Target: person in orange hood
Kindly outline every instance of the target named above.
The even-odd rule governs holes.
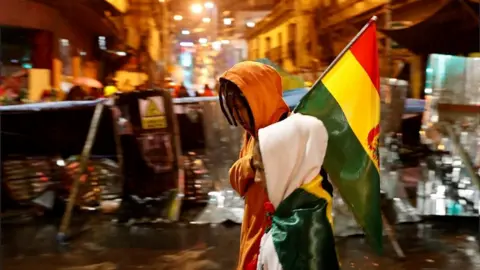
[[[265,189],[261,182],[255,182],[255,165],[260,159],[256,153],[258,130],[286,118],[289,113],[289,109],[282,97],[282,81],[280,75],[270,66],[256,62],[246,61],[237,64],[223,74],[219,80],[219,95],[222,111],[231,125],[241,125],[245,131],[244,142],[238,159],[232,166],[229,172],[231,186],[245,199],[245,210],[242,224],[241,233],[239,261],[236,270],[245,270],[256,269],[259,249],[261,238],[267,225],[266,212],[263,204],[268,201]]]

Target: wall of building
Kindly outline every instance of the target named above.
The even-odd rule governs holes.
[[[270,49],[282,45],[283,66],[288,71],[294,73],[302,72],[309,68],[313,71],[320,71],[328,65],[330,60],[322,62],[321,57],[324,50],[318,39],[319,34],[329,34],[328,42],[334,58],[341,51],[360,29],[362,22],[366,22],[372,15],[379,15],[378,27],[385,27],[384,17],[386,0],[365,1],[353,0],[294,0],[295,10],[285,19],[271,20],[278,23],[270,23],[260,22],[261,28],[257,28],[253,31],[247,31],[248,43],[248,59],[266,57],[267,49],[266,38],[270,36]],[[381,71],[382,76],[390,76],[386,73],[395,74],[395,67],[392,73],[387,72],[386,66],[402,61],[410,65],[410,84],[414,97],[419,97],[422,91],[424,67],[423,60],[424,56],[415,55],[405,50],[393,49],[390,57],[394,61],[389,61],[382,45],[385,38],[379,31],[379,43]],[[408,1],[393,5],[392,21],[400,21],[421,20],[431,12],[431,8],[435,8],[435,1],[428,0]],[[288,27],[289,23],[297,23],[297,33],[295,47],[297,58],[296,66],[289,58],[287,50],[288,36]],[[282,34],[282,44],[278,42],[278,34]],[[284,5],[289,0],[285,0],[278,5]]]
[[[53,7],[38,2],[26,0],[0,0],[0,25],[44,30],[49,32],[51,41],[45,43],[52,47],[49,49],[52,51],[51,58],[52,63],[49,67],[51,71],[48,76],[50,76],[51,87],[59,89],[67,77],[70,80],[78,76],[96,76],[97,72],[97,64],[90,61],[81,61],[79,56],[75,56],[75,52],[81,52],[87,55],[92,53],[94,45],[94,34],[74,24],[64,16],[61,11]],[[61,40],[68,40],[69,47],[68,52],[68,60],[62,59],[61,50]],[[64,70],[69,70],[69,74],[64,74]],[[66,64],[69,68],[65,69]]]
[[[147,51],[151,59],[150,67],[146,67],[150,73],[154,82],[162,81],[166,74],[169,66],[172,62],[172,39],[169,30],[169,25],[171,17],[164,2],[156,2],[141,0],[132,0],[127,8],[127,11],[121,19],[125,32],[124,43],[128,46],[135,49],[139,49],[143,42],[146,42]]]
[[[38,29],[50,31],[55,35],[57,39],[63,38],[68,40],[76,46],[85,50],[91,49],[91,44],[88,33],[71,24],[61,13],[61,12],[45,4],[27,0],[0,0],[0,25],[5,26],[13,26],[18,27]]]
[[[311,17],[309,13],[304,11],[309,9],[309,5],[314,1],[306,0],[298,0],[296,1],[291,1],[290,5],[285,7],[285,9],[278,8],[274,10],[268,15],[272,17],[281,16],[282,19],[273,20],[277,23],[266,24],[265,22],[260,22],[260,27],[253,30],[255,34],[250,36],[247,32],[248,50],[248,55],[250,59],[261,58],[267,57],[267,53],[274,48],[281,48],[280,56],[281,62],[276,64],[281,64],[283,68],[290,72],[296,72],[302,66],[308,66],[311,60],[311,56],[308,52],[306,45],[305,38],[311,34],[310,30],[311,24]],[[288,50],[288,43],[294,41],[294,48],[296,57],[294,61],[290,56]],[[295,37],[291,37],[290,29],[291,25],[295,25]],[[267,38],[270,38],[270,46],[268,45]],[[287,5],[281,2],[279,5]],[[277,10],[279,14],[276,14]]]

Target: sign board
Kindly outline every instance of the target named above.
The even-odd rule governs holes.
[[[165,113],[165,108],[164,104],[163,97],[159,96],[153,96],[155,97],[150,97],[145,100],[139,98],[139,106],[141,121],[142,128],[147,130],[154,129],[162,129],[167,127],[167,121]]]

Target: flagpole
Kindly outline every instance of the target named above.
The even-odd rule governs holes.
[[[326,75],[337,63],[345,54],[360,37],[368,28],[371,24],[377,21],[377,16],[373,16],[363,27],[356,35],[347,45],[340,53],[331,63],[320,76],[311,88],[314,88]]]

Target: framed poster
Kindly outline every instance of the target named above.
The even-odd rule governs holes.
[[[146,99],[139,99],[139,108],[142,128],[145,130],[158,129],[162,129],[167,128],[167,120],[165,112],[165,107],[163,97],[159,96],[153,96],[155,97],[150,97]]]
[[[174,156],[172,144],[172,139],[170,134],[162,132],[154,132],[150,133],[143,133],[137,138],[139,143],[140,148],[144,159],[147,165],[152,168],[155,173],[159,173],[169,171],[173,169],[174,161]]]

